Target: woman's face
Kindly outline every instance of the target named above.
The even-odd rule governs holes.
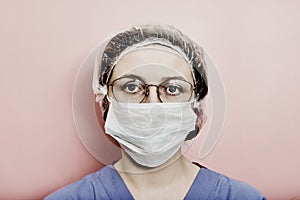
[[[184,58],[175,51],[169,48],[159,45],[153,45],[150,47],[137,49],[129,52],[123,56],[115,66],[113,70],[113,73],[110,79],[110,83],[119,78],[124,77],[136,78],[145,84],[158,85],[162,83],[168,82],[169,79],[174,80],[179,80],[183,80],[191,84],[186,84],[191,87],[187,87],[190,92],[191,96],[189,97],[193,98],[193,92],[192,88],[194,86],[192,77],[191,68]],[[168,89],[166,97],[160,93],[161,98],[160,100],[157,94],[157,87],[153,86],[148,87],[149,94],[145,97],[136,101],[142,100],[141,103],[156,103],[161,101],[166,102],[173,98],[174,100],[174,94],[179,91],[174,87],[169,87]],[[137,94],[134,92],[139,91],[135,85],[130,85],[125,89],[128,91]],[[112,87],[109,87],[109,97],[115,97],[112,94]],[[122,79],[118,82],[126,83],[127,79]],[[129,100],[134,102],[134,97]],[[182,101],[187,101],[186,99],[182,99]],[[113,93],[117,93],[115,89]],[[170,83],[173,84],[174,81]],[[181,98],[177,98],[177,100]]]

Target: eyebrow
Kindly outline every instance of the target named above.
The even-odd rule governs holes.
[[[178,79],[186,81],[186,79],[182,76],[174,76],[170,77],[163,77],[162,76],[161,81],[164,81],[170,79]]]
[[[123,78],[129,78],[138,79],[144,82],[146,81],[141,77],[137,75],[131,74],[126,74],[116,79]]]
[[[129,78],[138,79],[144,82],[145,82],[144,78],[140,76],[133,74],[126,74],[118,78]],[[183,76],[165,76],[167,77],[163,77],[159,80],[162,81],[164,81],[170,79],[178,79],[182,80],[187,81]]]

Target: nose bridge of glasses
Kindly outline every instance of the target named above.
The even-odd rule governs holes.
[[[145,90],[146,88],[145,98],[143,102],[148,103],[157,103],[161,102],[161,101],[159,97],[159,86],[157,85],[149,84],[148,86],[147,84]]]

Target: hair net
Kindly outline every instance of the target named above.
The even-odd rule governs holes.
[[[106,40],[103,44],[104,46],[95,64],[93,87],[94,92],[96,95],[96,101],[101,101],[100,103],[104,112],[103,112],[105,120],[106,116],[108,104],[106,97],[107,93],[107,85],[109,82],[114,67],[119,60],[127,53],[138,48],[142,48],[151,45],[161,45],[170,48],[174,50],[184,57],[184,58],[191,67],[192,74],[194,79],[195,89],[194,89],[196,100],[199,101],[205,97],[208,91],[206,71],[205,70],[205,63],[203,54],[203,50],[200,46],[174,27],[169,25],[155,24],[148,24],[144,25],[139,25],[118,33]]]

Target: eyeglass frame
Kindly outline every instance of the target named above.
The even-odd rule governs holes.
[[[162,84],[170,80],[175,79],[174,77],[167,78],[167,79],[162,82],[158,85],[153,84],[149,84],[145,83],[145,82],[141,77],[134,75],[130,74],[132,75],[126,75],[118,78],[114,80],[110,83],[107,85],[109,86],[107,87],[112,86],[112,93],[115,99],[118,101],[113,91],[113,84],[117,81],[123,78],[130,78],[137,79],[142,82],[145,87],[145,91],[144,98],[138,103],[142,103],[149,94],[149,86],[153,86],[156,87],[156,88],[157,97],[161,103],[164,103],[161,99],[160,97],[159,88]],[[191,93],[189,99],[185,102],[189,102],[192,96],[193,96],[193,91],[195,95],[196,90],[195,92],[196,87],[193,84],[186,80],[182,77],[182,79],[177,79],[183,81],[189,84],[190,84],[192,92]]]

